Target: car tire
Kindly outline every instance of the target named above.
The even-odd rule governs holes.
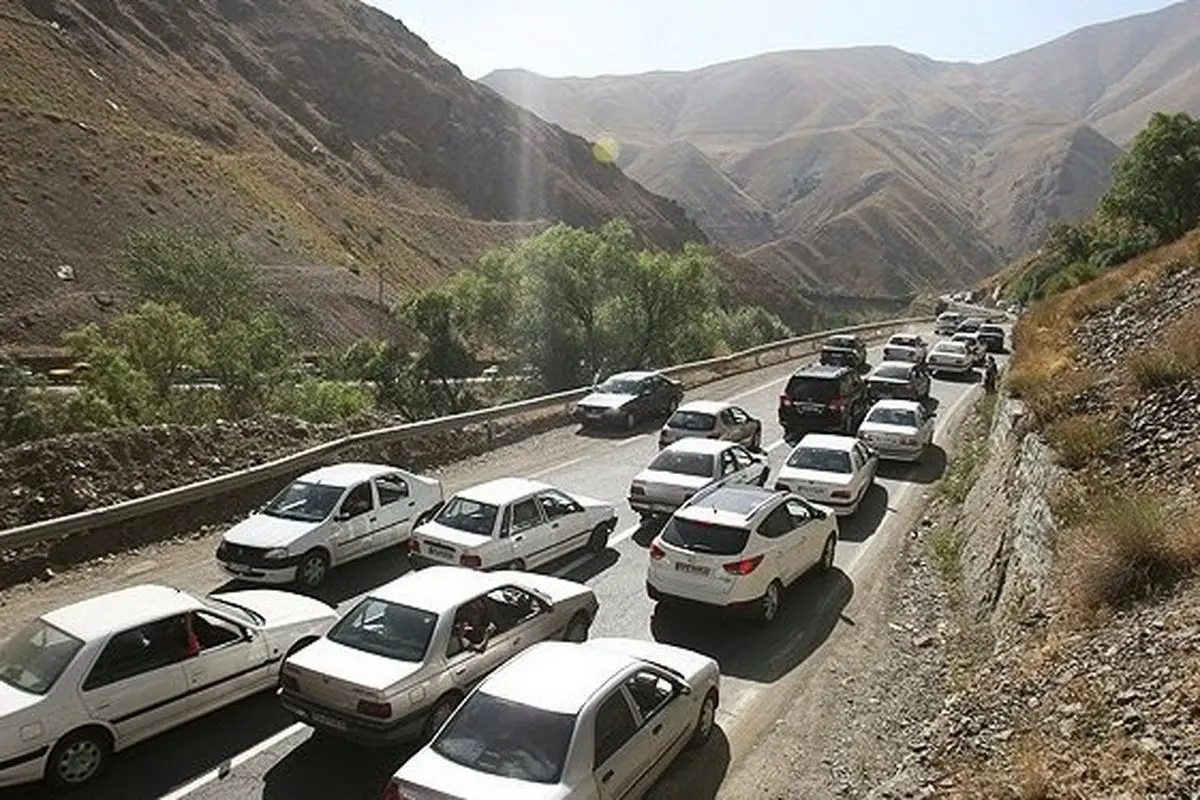
[[[608,549],[609,526],[605,523],[599,523],[593,530],[586,546],[587,551],[596,556],[601,555]]]
[[[523,559],[518,558],[509,563],[507,567],[508,570],[523,572],[527,570],[527,565]]]
[[[462,696],[455,692],[450,692],[440,698],[430,711],[423,728],[423,740],[429,742],[463,700]]]
[[[716,689],[710,689],[702,702],[694,730],[686,745],[686,749],[692,750],[699,749],[709,740],[716,727],[715,716],[719,701],[719,697]]]
[[[60,739],[53,748],[46,762],[45,777],[50,786],[60,789],[77,789],[92,782],[104,772],[108,765],[112,754],[112,741],[107,731],[99,728],[85,728],[70,733]]]
[[[768,586],[764,594],[759,600],[757,610],[757,621],[762,624],[770,624],[776,619],[782,604],[782,586],[778,580],[773,580]]]
[[[581,643],[587,640],[589,635],[591,622],[586,613],[581,610],[573,616],[568,623],[564,631],[563,640],[567,642]]]
[[[309,551],[302,557],[297,567],[296,582],[306,589],[316,589],[326,580],[330,567],[330,559],[327,553],[322,549],[317,548]]]
[[[823,548],[821,559],[818,564],[819,571],[823,572],[827,572],[833,569],[835,560],[837,539],[834,535],[830,535],[827,539]]]

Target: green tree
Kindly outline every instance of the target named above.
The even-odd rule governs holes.
[[[45,434],[46,421],[41,407],[37,401],[38,390],[42,388],[41,381],[25,372],[19,365],[6,359],[0,359],[0,443],[18,443],[38,438]]]
[[[1159,244],[1173,241],[1200,223],[1200,121],[1185,113],[1159,113],[1154,114],[1145,128],[1137,135],[1130,150],[1114,167],[1114,183],[1101,202],[1101,212],[1108,216],[1127,219],[1153,229],[1157,234]]]
[[[232,320],[210,333],[210,371],[221,387],[221,396],[227,412],[234,417],[250,416],[272,407],[282,387],[297,378],[297,346],[290,327],[280,315],[272,311],[261,311],[244,320]]]

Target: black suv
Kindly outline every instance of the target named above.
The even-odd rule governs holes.
[[[998,325],[992,324],[984,324],[979,327],[977,332],[979,340],[983,343],[989,352],[998,352],[1003,353],[1005,349],[1005,332],[1003,328]]]
[[[819,353],[819,362],[824,365],[843,366],[850,366],[855,368],[860,372],[864,372],[869,369],[866,346],[856,335],[835,334],[826,339],[823,343]]]
[[[869,401],[866,383],[855,367],[836,365],[815,364],[799,368],[790,378],[779,400],[778,419],[787,440],[794,440],[809,432],[824,432],[852,434],[868,410]]]

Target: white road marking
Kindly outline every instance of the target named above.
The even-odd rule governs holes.
[[[609,542],[609,546],[614,546],[630,538],[641,528],[641,524],[635,524],[616,534],[610,537]]]
[[[645,440],[649,438],[649,434],[640,434],[633,437],[621,441],[615,444],[615,447],[624,447]]]
[[[305,724],[297,722],[261,742],[223,762],[215,768],[205,773],[179,788],[160,797],[159,800],[180,800],[209,784],[225,778],[237,767],[265,751],[302,732],[309,727]]]
[[[537,479],[558,471],[566,469],[574,465],[587,460],[588,456],[581,456],[543,469],[532,473],[527,476],[530,478]]]
[[[725,398],[725,402],[735,402],[741,399],[758,393],[778,384],[782,378],[776,378],[759,386],[733,395],[729,397]]]

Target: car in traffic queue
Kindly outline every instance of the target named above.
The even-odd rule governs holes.
[[[617,521],[616,511],[612,504],[586,495],[568,492],[547,483],[526,478],[508,477],[485,482],[455,493],[430,520],[415,529],[409,541],[409,560],[417,567],[438,564],[456,565],[477,569],[511,568],[521,570],[535,568],[582,549],[598,555],[604,552]]]
[[[766,454],[752,452],[737,443],[724,440],[689,438],[678,441],[661,450],[647,466],[632,479],[629,492],[629,505],[644,520],[670,515],[700,490],[716,483],[764,484],[769,476],[770,466]]]
[[[972,354],[974,359],[973,365],[977,366],[981,365],[985,362],[987,353],[986,347],[976,332],[956,332],[951,338],[950,341],[962,342]]]
[[[882,357],[881,361],[898,361],[919,364],[925,364],[925,353],[921,350],[912,347],[897,345],[885,345],[882,351]]]
[[[762,422],[752,416],[741,407],[724,401],[698,400],[683,404],[670,416],[660,431],[658,443],[661,449],[683,438],[698,437],[734,441],[756,451],[761,449]]]
[[[918,399],[929,399],[931,388],[931,378],[924,364],[901,361],[884,361],[877,365],[868,375],[866,379],[869,398],[874,401],[887,397]]]
[[[836,334],[826,338],[819,351],[819,364],[835,366],[848,366],[860,372],[866,371],[869,367],[866,344],[857,336],[849,334]]]
[[[870,405],[865,382],[857,370],[851,367],[813,364],[801,367],[792,374],[780,395],[778,409],[778,421],[784,431],[785,440],[793,441],[808,432],[853,432]]]
[[[338,619],[335,608],[302,594],[259,588],[202,597],[164,585],[142,584],[92,597],[41,615],[0,644],[0,787],[44,780],[53,788],[74,790],[90,786],[110,764],[112,754],[275,685],[280,662],[323,634]]]
[[[587,585],[551,576],[509,571],[484,572],[460,567],[438,566],[406,574],[368,593],[319,640],[285,660],[279,672],[279,700],[298,720],[325,734],[374,747],[428,739],[436,732],[477,682],[531,645],[550,639],[585,641],[599,606],[595,594]]]
[[[994,352],[1003,353],[1005,349],[1006,334],[1004,328],[999,325],[989,323],[980,326],[977,332],[979,340],[984,344],[988,352]]]
[[[924,404],[916,401],[900,399],[884,399],[876,403],[868,413],[858,431],[858,437],[878,453],[881,459],[904,461],[918,461],[932,443],[936,415],[929,411]]]
[[[383,792],[384,800],[459,798],[463,800],[611,800],[643,797],[684,749],[699,750],[711,737],[720,700],[720,672],[717,662],[706,655],[671,645],[620,638],[596,638],[580,644],[549,642],[534,645],[480,682],[432,740],[394,773]]]
[[[954,332],[957,333],[976,333],[982,325],[987,321],[978,317],[968,317],[960,321]]]
[[[312,590],[323,583],[332,568],[406,542],[415,526],[435,512],[444,498],[440,481],[385,464],[347,462],[319,468],[295,479],[258,511],[224,532],[216,552],[216,561],[227,575],[242,581],[275,585],[297,583]]]
[[[956,332],[960,324],[964,318],[960,312],[946,311],[937,316],[935,323],[935,334],[940,335],[949,336]]]
[[[684,384],[657,371],[629,371],[614,374],[593,388],[592,392],[575,403],[571,408],[570,418],[585,427],[605,427],[629,430],[646,420],[667,417],[675,411],[683,400]]]
[[[833,566],[839,534],[837,516],[830,507],[813,503],[794,493],[751,486],[724,486],[711,488],[674,514],[650,544],[646,583],[647,594],[654,602],[706,606],[732,613],[747,614],[766,624],[774,620],[781,606],[785,589],[815,568],[825,570]]]
[[[796,493],[807,500],[832,508],[839,517],[855,513],[873,484],[879,463],[878,452],[854,436],[823,434],[814,434],[804,436],[790,452],[775,480],[774,489]]]
[[[975,361],[975,355],[965,342],[945,340],[934,345],[928,357],[927,362],[931,374],[936,377],[942,373],[963,374],[969,373],[974,369]]]
[[[889,360],[887,356],[887,348],[901,347],[910,348],[916,352],[917,357],[899,359],[902,360],[923,361],[927,354],[928,346],[923,337],[914,333],[898,333],[892,335],[884,345],[885,351],[884,360]]]

